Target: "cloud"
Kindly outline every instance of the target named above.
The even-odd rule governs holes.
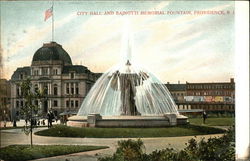
[[[128,17],[131,21],[131,25],[134,35],[134,39],[133,58],[161,78],[164,82],[179,79],[198,80],[207,79],[222,78],[220,75],[227,77],[227,74],[232,72],[231,56],[224,58],[227,54],[232,55],[232,51],[225,43],[228,37],[221,37],[225,34],[230,34],[228,28],[232,28],[232,24],[227,22],[233,20],[228,16],[195,15],[167,16],[154,16],[150,15],[142,16],[88,16],[78,17],[75,13],[55,22],[55,28],[65,31],[64,27],[68,24],[68,26],[73,25],[75,30],[71,30],[68,35],[74,35],[66,39],[62,35],[63,46],[70,55],[74,63],[78,63],[82,61],[88,68],[95,72],[104,72],[119,61],[122,46],[121,41],[124,21],[124,17]],[[4,48],[5,61],[7,58],[7,54],[11,58],[6,67],[11,65],[21,55],[27,57],[27,52],[31,55],[36,48],[35,44],[43,42],[50,37],[52,27],[48,24],[42,26],[36,25],[21,30],[24,36],[16,35],[17,40],[7,48]],[[150,8],[145,8],[145,10],[164,10],[173,2],[163,1]],[[214,7],[203,7],[203,10],[224,10],[233,6],[227,4]],[[29,61],[19,61],[17,65],[24,66]],[[222,26],[212,28],[213,24],[219,24]],[[11,68],[6,69],[9,73],[16,68]],[[220,69],[213,72],[212,69]],[[210,73],[209,77],[204,73]],[[76,21],[71,21],[76,18]]]
[[[4,46],[3,53],[3,54],[5,58],[8,54],[9,57],[14,57],[21,53],[23,55],[28,54],[26,53],[22,53],[22,51],[26,48],[30,48],[31,44],[34,44],[35,42],[43,40],[45,38],[51,34],[51,26],[50,22],[45,22],[48,24],[41,27],[36,25],[32,26],[30,26],[22,30],[26,32],[26,34],[20,36],[16,42],[9,46]],[[60,27],[69,22],[75,17],[74,14],[71,14],[63,19],[55,21],[55,30]]]
[[[27,28],[23,29],[27,33],[19,36],[15,42],[13,42],[8,46],[3,46],[3,59],[5,63],[4,66],[4,76],[8,78],[10,78],[10,76],[14,73],[11,71],[15,71],[16,67],[26,66],[29,65],[31,60],[28,60],[27,57],[35,52],[34,44],[36,44],[42,42],[46,39],[46,37],[50,36],[51,32],[51,24],[47,23],[49,24],[39,27],[41,26],[30,26]],[[60,20],[55,21],[55,30],[61,27],[67,23],[69,23],[75,16],[74,14],[70,14],[70,15]],[[12,66],[14,62],[15,66]]]

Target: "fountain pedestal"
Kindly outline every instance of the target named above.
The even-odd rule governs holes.
[[[164,127],[188,124],[188,121],[186,116],[173,114],[165,114],[161,116],[157,115],[158,116],[102,116],[99,114],[90,114],[86,117],[87,116],[74,116],[70,117],[68,122],[67,123],[68,126],[79,127]]]

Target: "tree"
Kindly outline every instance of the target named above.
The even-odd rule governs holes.
[[[37,113],[39,108],[38,105],[35,105],[35,100],[40,99],[42,98],[44,94],[43,93],[45,92],[41,92],[38,90],[34,90],[34,88],[32,88],[32,84],[30,80],[31,79],[25,79],[21,84],[21,94],[25,102],[23,107],[21,107],[21,113],[27,122],[24,127],[24,133],[27,135],[31,134],[30,135],[30,139],[31,143],[30,144],[32,148],[33,144],[33,139],[32,137],[34,125],[35,120],[34,115],[34,113]]]

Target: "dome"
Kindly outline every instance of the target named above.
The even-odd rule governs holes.
[[[48,43],[43,44],[43,46],[36,51],[34,55],[32,60],[32,64],[34,64],[34,62],[49,61],[61,61],[66,65],[72,65],[72,62],[70,57],[68,53],[63,49],[61,45],[56,43],[57,42],[52,42]]]

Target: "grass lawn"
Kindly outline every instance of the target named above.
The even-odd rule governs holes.
[[[34,134],[39,135],[45,136],[66,137],[80,137],[85,138],[83,137],[96,138],[132,138],[153,137],[166,137],[183,136],[204,135],[209,134],[224,133],[225,131],[220,129],[204,126],[191,125],[181,126],[172,127],[160,128],[82,128],[70,127],[63,125],[57,125],[50,129],[39,131]]]
[[[30,145],[11,145],[6,147],[0,148],[0,158],[6,161],[23,161],[28,160],[41,158],[55,156],[73,153],[88,151],[107,148],[109,147],[99,146],[94,146],[74,145],[33,145],[33,148],[30,147]]]
[[[232,126],[235,122],[235,118],[231,117],[227,117],[213,118],[209,118],[209,116],[206,120],[206,121],[205,125],[210,126]],[[203,119],[201,118],[189,118],[189,120],[190,124],[197,125],[204,125],[203,123]]]
[[[25,127],[23,126],[20,126],[16,127],[0,127],[0,130],[4,130],[13,129],[23,129]],[[34,128],[48,127],[46,126],[37,126],[32,128],[36,129]]]

